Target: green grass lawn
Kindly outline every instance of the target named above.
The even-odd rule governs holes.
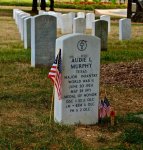
[[[49,68],[31,68],[30,63],[30,49],[24,51],[23,44],[20,40],[20,36],[14,20],[12,18],[12,9],[4,9],[0,9],[0,30],[1,28],[0,37],[0,149],[3,150],[7,149],[10,150],[20,150],[24,149],[29,150],[47,150],[51,149],[62,150],[86,150],[97,149],[130,150],[143,149],[143,138],[142,129],[143,121],[135,117],[134,118],[134,113],[130,114],[127,113],[123,116],[121,116],[119,111],[116,120],[116,124],[113,128],[108,124],[89,126],[67,126],[58,124],[53,122],[53,114],[51,123],[49,122],[51,105],[52,85],[49,79],[47,79]],[[109,35],[108,48],[108,52],[101,52],[101,64],[106,63],[114,63],[135,61],[143,59],[143,49],[142,45],[143,41],[143,28],[142,24],[133,24],[132,29],[132,40],[122,42],[118,40],[118,20],[112,22],[111,30],[113,31]],[[109,97],[115,96],[115,97],[119,97],[123,100],[129,96],[134,94],[133,99],[141,99],[142,95],[142,89],[126,89],[126,88],[107,85],[107,90],[110,94]],[[96,130],[98,127],[100,134],[98,137],[94,137],[90,140],[88,140],[90,134],[86,134],[81,139],[77,134],[77,130],[81,129],[80,131],[84,133],[83,129],[88,133],[89,129],[93,134]],[[104,136],[106,134],[120,134],[114,138],[114,137],[110,140]],[[143,112],[140,108],[140,112],[135,110],[135,114]],[[128,97],[130,101],[132,98]]]

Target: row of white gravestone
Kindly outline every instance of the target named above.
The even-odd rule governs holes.
[[[57,28],[62,30],[62,34],[73,33],[85,33],[86,28],[87,29],[92,29],[93,31],[92,24],[95,20],[95,15],[92,13],[87,13],[86,16],[84,12],[79,12],[76,14],[72,12],[67,14],[63,14],[56,12],[51,12],[39,11],[39,14],[46,14],[54,16],[57,18]],[[106,15],[102,15],[101,17],[100,15],[100,20],[104,20],[108,22],[108,31],[109,33],[111,29],[110,28],[111,25],[110,20],[110,16]],[[21,23],[20,27],[18,24],[19,30],[21,33],[21,38],[23,41],[23,25],[22,21],[19,21],[16,17],[16,22],[19,23],[17,22]],[[15,9],[14,11],[14,15],[12,16],[15,16],[15,12],[18,11],[21,15],[18,16],[23,16],[23,18],[20,17],[18,18],[22,20],[27,17],[26,13],[23,12],[19,10]],[[122,31],[119,30],[119,39],[122,40],[122,36],[121,36]],[[122,21],[119,25],[119,28],[121,25],[121,29],[124,30],[125,27],[122,28]],[[126,26],[130,26],[129,23],[127,23],[128,25]],[[78,15],[77,16],[77,17],[74,16]],[[78,19],[81,18],[83,19]],[[130,33],[129,31],[128,33]]]
[[[75,33],[75,29],[74,31],[76,25],[74,23],[73,19],[81,18],[85,18],[85,23],[82,23],[83,27],[84,27],[86,23],[86,28],[84,29],[92,29],[92,23],[95,19],[95,17],[94,13],[87,13],[86,16],[84,12],[79,12],[76,14],[72,12],[67,14],[62,14],[58,12],[48,11],[50,12],[40,11],[39,12],[40,16],[42,14],[47,14],[55,16],[57,19],[57,28],[60,29],[61,29],[62,33],[63,34],[72,33],[72,30],[74,34]],[[110,16],[106,15],[102,15],[101,17],[100,15],[100,20],[104,20],[108,22],[108,31],[109,33],[111,29],[110,28],[111,24],[110,26],[111,22],[110,24]],[[84,22],[83,20],[82,22]],[[75,17],[76,16],[78,17]]]
[[[28,14],[22,11],[18,10],[14,10],[13,13],[13,17],[15,20],[18,26],[19,31],[21,36],[21,40],[25,39],[24,40],[24,47],[27,48],[31,48],[31,66],[35,67],[36,66],[47,66],[52,65],[53,61],[54,61],[55,51],[55,43],[57,32],[56,21],[56,17],[55,17],[51,15],[37,15],[32,17]]]
[[[43,11],[39,11],[40,16],[42,14],[47,14],[55,16],[57,19],[57,28],[60,29],[61,29],[61,33],[63,34],[72,33],[73,29],[73,20],[77,18],[85,18],[86,29],[91,29],[92,27],[92,21],[96,20],[95,19],[95,14],[93,13],[89,13],[85,14],[84,12],[78,12],[77,14],[73,12],[67,13],[69,14],[64,14],[57,12],[51,12],[53,11],[47,12]]]
[[[22,41],[24,41],[24,48],[26,49],[31,47],[31,18],[30,14],[27,13],[18,9],[14,9],[13,12],[13,18],[14,18],[18,28],[21,38]]]
[[[82,34],[71,34],[65,35],[57,39],[56,38],[56,30],[57,28],[56,17],[49,15],[38,15],[31,18],[31,65],[34,67],[40,65],[50,66],[53,64],[55,57],[55,50],[57,54],[60,48],[62,54],[61,57],[62,63],[61,61],[62,67],[62,83],[61,87],[62,91],[61,95],[63,100],[59,100],[56,90],[55,89],[54,111],[54,115],[55,121],[66,124],[75,124],[79,123],[84,124],[94,124],[98,122],[98,111],[99,89],[100,62],[100,57],[101,43],[99,38],[95,36],[91,36]],[[107,35],[108,33],[108,25],[107,21],[102,20],[98,20],[94,22],[97,24],[94,28],[97,29],[98,35],[100,33],[99,29],[103,30],[105,28]],[[24,18],[25,22],[29,18]],[[103,38],[105,35],[105,31],[102,36]],[[17,14],[13,17],[16,18]]]
[[[57,19],[57,28],[60,29],[62,34],[75,33],[85,33],[86,29],[90,29],[94,30],[93,23],[94,21],[95,23],[95,14],[93,13],[86,13],[86,14],[83,12],[77,12],[77,14],[72,12],[67,14],[63,14],[55,12],[49,12],[41,11],[38,13],[43,14],[47,14],[55,16]],[[129,19],[125,20],[126,19],[123,19],[119,21],[119,40],[130,39],[131,33],[131,24]],[[106,15],[101,15],[100,18],[100,20],[104,20],[108,22],[108,34],[111,30],[111,25],[110,16]],[[127,30],[126,28],[127,26]],[[127,31],[129,32],[126,32]]]
[[[31,46],[31,65],[34,67],[40,65],[51,65],[53,61],[54,51],[55,47],[55,43],[57,31],[56,24],[57,18],[52,15],[47,14],[43,15],[39,15],[32,17],[28,14],[19,10],[14,10],[14,15],[13,15],[17,23],[19,28],[19,32],[21,33],[21,40],[25,39],[24,40],[24,46],[25,48],[29,47],[30,48]],[[107,50],[107,45],[109,28],[108,27],[109,23],[102,18],[102,19],[98,20],[94,20],[94,22],[92,22],[92,35],[95,36],[99,37],[101,40],[101,50]],[[122,19],[118,22],[120,27],[119,34],[120,40],[129,39],[130,37],[131,23],[129,19]],[[85,25],[85,18],[82,17],[80,18],[77,17],[74,21],[74,31],[80,33],[84,33]],[[74,18],[74,14],[73,13],[69,13],[72,17],[73,18]],[[55,13],[53,12],[48,12],[51,13]],[[104,17],[105,19],[105,16],[101,16]]]

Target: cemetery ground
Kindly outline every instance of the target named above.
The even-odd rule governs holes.
[[[115,126],[111,126],[106,119],[100,124],[89,126],[80,125],[70,126],[66,126],[54,123],[53,121],[49,123],[51,104],[52,90],[52,85],[50,81],[47,77],[48,72],[50,68],[32,68],[30,64],[30,49],[24,50],[16,25],[12,17],[12,7],[8,9],[4,8],[0,10],[0,86],[0,150],[8,149],[12,150],[15,149],[19,150],[24,149],[28,150],[33,149],[57,149],[69,149],[80,150],[95,149],[132,150],[143,150],[143,120],[135,115],[143,114],[143,46],[143,24],[136,23],[132,23],[132,36],[131,40],[125,41],[118,41],[118,22],[119,18],[112,17],[111,24],[111,33],[109,34],[108,47],[108,52],[101,52],[101,73],[100,83],[101,89],[105,88],[111,104],[116,110],[116,122]],[[90,34],[89,30],[86,34]],[[60,36],[59,31],[57,36]]]

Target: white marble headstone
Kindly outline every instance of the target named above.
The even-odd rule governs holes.
[[[77,12],[77,17],[81,18],[85,18],[85,13],[83,12]]]
[[[30,48],[31,48],[31,17],[28,17],[24,19],[24,47],[25,49]]]
[[[25,12],[19,11],[18,12],[16,16],[16,23],[19,30],[20,19],[20,15],[25,14]]]
[[[56,17],[49,15],[39,15],[32,17],[31,22],[31,65],[32,67],[39,66],[48,66],[53,64],[54,60],[55,53],[55,49],[56,33],[57,33],[56,26]]]
[[[21,18],[21,28],[20,26],[21,30],[21,39],[23,42],[24,38],[24,19],[29,17],[30,15],[31,14],[23,16]]]
[[[108,39],[108,22],[107,21],[98,19],[99,20],[95,20],[92,24],[93,28],[92,26],[92,35],[95,36],[99,37],[101,40],[101,50],[106,51],[107,51]]]
[[[61,33],[64,34],[72,33],[72,27],[73,19],[71,15],[67,14],[63,14],[62,17],[61,21],[62,19],[61,26]]]
[[[18,11],[15,11],[15,21],[18,26],[18,15],[23,12],[24,14],[24,12],[20,10],[16,10]]]
[[[50,11],[49,12],[45,12],[42,14],[46,14],[50,15],[55,16],[57,20],[57,29],[61,29],[61,25],[62,13]]]
[[[39,10],[38,13],[39,15],[43,15],[45,13],[43,12],[47,12],[43,10]]]
[[[75,12],[69,12],[68,14],[70,18],[71,16],[72,20],[75,18],[76,14]]]
[[[98,122],[98,113],[99,91],[99,87],[100,65],[100,39],[96,37],[80,34],[71,34],[60,37],[56,41],[56,53],[58,53],[59,49],[61,49],[62,61],[62,99],[60,100],[58,99],[57,92],[55,92],[54,107],[54,117],[55,121],[60,123],[67,124],[94,124]]]
[[[18,9],[13,9],[13,19],[16,19],[16,13],[20,10]]]
[[[119,40],[129,40],[131,37],[131,19],[123,18],[125,19],[120,19],[119,22]]]
[[[57,13],[57,29],[61,29],[62,16],[62,13],[58,12]]]
[[[23,21],[22,17],[28,16],[27,17],[31,15],[27,13],[23,13],[19,15],[18,20],[18,25],[19,33],[21,34],[23,26]]]
[[[73,23],[73,33],[85,33],[86,27],[86,23],[85,18],[80,18],[76,17],[78,18],[74,18]]]
[[[111,25],[110,16],[106,15],[101,15],[100,18],[100,20],[104,20],[108,22],[108,34],[111,30]]]
[[[93,13],[87,13],[86,16],[86,29],[92,29],[92,23],[95,19],[95,14]]]

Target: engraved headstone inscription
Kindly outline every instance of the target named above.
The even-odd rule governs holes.
[[[92,25],[93,25],[92,30],[92,35],[95,36],[99,37],[101,40],[101,50],[103,51],[107,51],[107,47],[108,35],[108,22],[104,20],[99,20],[99,19],[95,21],[94,21]]]
[[[49,15],[38,15],[31,18],[31,65],[32,67],[39,66],[47,66],[52,65],[53,61],[54,61],[55,51],[55,45],[57,29],[56,26],[57,22],[56,21],[56,17]]]
[[[86,35],[76,33],[74,34],[64,35],[56,40],[56,52],[58,53],[59,49],[61,49],[62,61],[62,83],[61,87],[62,93],[62,99],[60,100],[59,101],[58,96],[56,91],[55,89],[54,110],[54,117],[55,121],[60,123],[67,124],[94,124],[98,122],[98,109],[99,91],[99,87],[100,65],[100,40],[98,37]]]

